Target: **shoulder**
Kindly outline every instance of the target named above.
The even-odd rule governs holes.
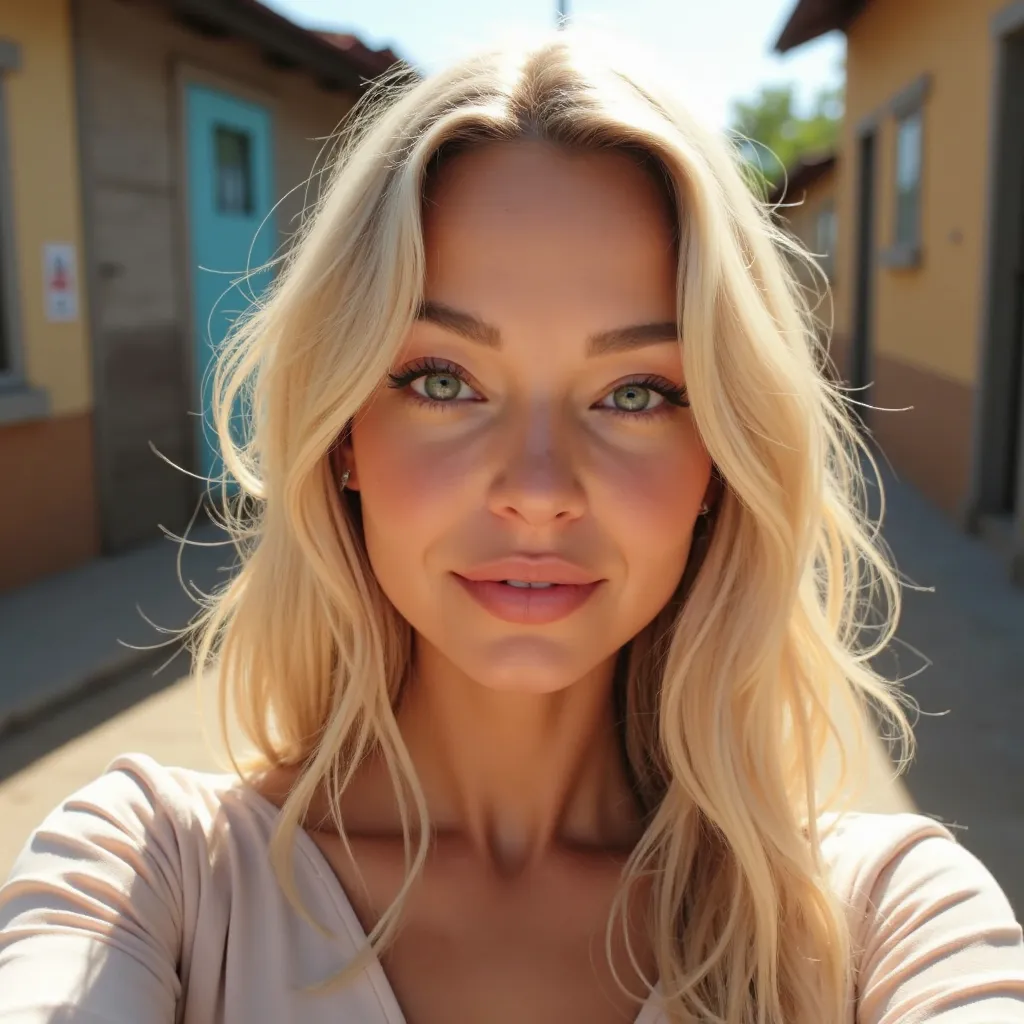
[[[939,898],[954,888],[966,895],[972,893],[1004,908],[1012,919],[1008,901],[993,876],[977,857],[961,845],[947,826],[923,815],[914,813],[885,814],[867,813],[851,813],[822,820],[822,853],[834,890],[852,910],[867,914],[894,907],[897,902],[925,902]]]
[[[254,792],[233,775],[218,775],[165,766],[144,754],[125,754],[112,761],[102,774],[63,799],[28,836],[0,893],[0,948],[16,934],[53,930],[54,922],[71,911],[90,927],[121,927],[130,920],[171,956],[185,925],[200,913],[224,917],[240,882],[248,883],[247,893],[266,888],[266,848],[275,817]]]
[[[823,821],[822,853],[835,891],[845,905],[849,919],[860,994],[858,1022],[886,1020],[896,1007],[930,1016],[969,1005],[984,1016],[970,1019],[1024,1019],[1024,945],[1021,927],[1000,885],[981,861],[957,841],[947,827],[922,815],[856,813]]]
[[[76,859],[132,860],[138,866],[138,857],[121,854],[150,855],[158,860],[169,882],[179,875],[181,861],[207,855],[211,839],[225,819],[254,813],[256,797],[235,776],[211,774],[162,765],[146,754],[128,753],[115,758],[100,775],[63,799],[31,834],[14,866],[13,877],[24,870]]]
[[[183,938],[207,856],[206,831],[213,788],[189,773],[168,769],[142,755],[127,755],[113,760],[104,773],[64,799],[29,836],[0,895],[0,1016],[28,1008],[42,1015],[45,1008],[76,1005],[84,1017],[106,1020],[170,1019],[182,985],[176,969],[181,959]]]
[[[207,773],[161,764],[149,755],[138,753],[125,753],[112,760],[100,775],[88,782],[62,801],[54,813],[86,812],[102,808],[121,813],[128,819],[138,817],[144,821],[151,821],[157,816],[167,817],[184,826],[203,819],[238,782],[232,776]]]
[[[286,997],[294,978],[315,970],[321,980],[337,968],[316,945],[275,888],[267,844],[278,814],[275,808],[233,775],[217,775],[164,766],[144,755],[130,754],[116,758],[101,775],[64,799],[29,836],[6,884],[0,887],[0,1020],[13,1010],[18,1019],[50,1020],[52,1007],[76,1007],[76,1018],[112,1021],[173,1020],[186,992],[201,1000],[227,988],[238,1020],[293,1019]],[[307,880],[303,896],[307,907],[324,903],[318,877]],[[258,985],[252,978],[252,963],[260,963]],[[295,948],[294,959],[274,954]]]
[[[886,868],[904,859],[925,842],[929,848],[939,847],[939,858],[956,861],[968,855],[945,825],[918,813],[883,814],[879,813],[850,812],[845,814],[823,816],[819,823],[822,853],[833,887],[842,899],[857,901],[870,891]]]

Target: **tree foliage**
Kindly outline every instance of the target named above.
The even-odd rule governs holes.
[[[843,93],[841,85],[821,90],[815,97],[809,112],[802,115],[796,108],[794,87],[790,84],[764,86],[753,99],[734,101],[730,128],[737,137],[742,151],[756,173],[770,186],[778,184],[786,170],[803,157],[832,149],[837,144],[843,105]]]

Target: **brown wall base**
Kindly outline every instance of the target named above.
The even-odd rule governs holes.
[[[874,387],[868,400],[873,407],[867,414],[871,432],[898,473],[951,515],[957,515],[967,492],[971,463],[972,421],[975,393],[973,388],[926,370],[911,366],[899,360],[876,353],[873,360]]]
[[[55,572],[68,569],[99,555],[98,517],[95,488],[93,425],[90,413],[41,421],[0,427],[0,591],[9,590]]]
[[[850,350],[851,346],[849,338],[845,335],[839,334],[833,334],[829,342],[828,353],[835,372],[841,381],[848,381],[850,377]]]

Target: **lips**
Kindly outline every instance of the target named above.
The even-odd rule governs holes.
[[[561,557],[541,554],[512,556],[488,562],[467,570],[460,571],[459,575],[470,581],[503,581],[512,580],[531,583],[542,582],[565,585],[586,585],[600,581],[601,577]]]
[[[581,608],[601,586],[604,580],[595,574],[561,558],[547,555],[532,555],[501,559],[454,574],[459,583],[482,608],[501,620],[518,624],[544,625],[559,621]],[[522,584],[548,584],[544,586],[531,586]]]

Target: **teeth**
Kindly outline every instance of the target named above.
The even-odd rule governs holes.
[[[523,588],[542,589],[551,587],[554,584],[547,582],[528,582],[512,580],[503,581],[508,585],[519,588]]]

